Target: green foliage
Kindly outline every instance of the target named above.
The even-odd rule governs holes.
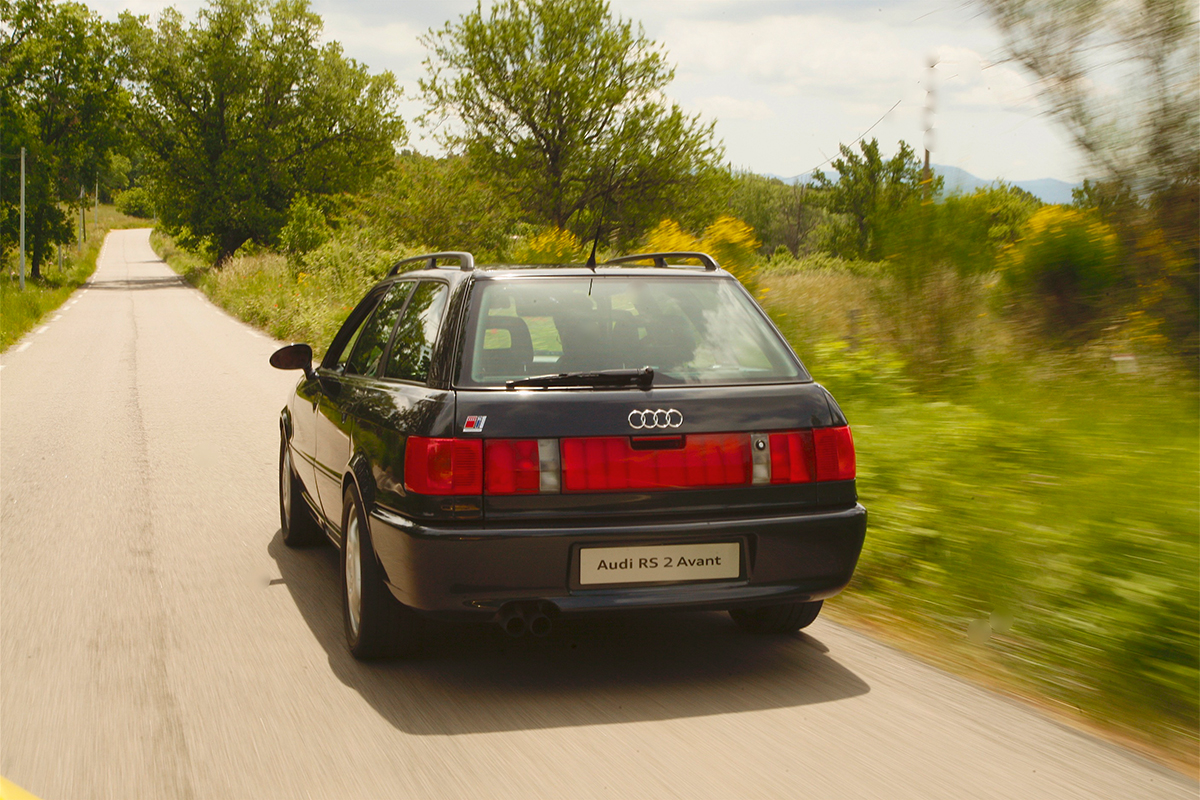
[[[837,395],[855,427],[861,497],[872,513],[872,527],[851,595],[860,592],[951,640],[964,635],[968,622],[999,612],[1016,616],[1012,630],[989,645],[997,661],[1048,695],[1079,706],[1088,714],[1139,735],[1183,744],[1197,726],[1197,523],[1195,488],[1198,480],[1195,400],[1181,402],[1168,390],[1138,390],[1138,405],[1111,403],[1112,393],[1124,391],[1112,377],[1096,381],[1059,371],[1041,382],[1023,383],[1029,374],[1012,363],[1005,379],[980,386],[952,402],[929,403],[913,399],[866,404],[843,392]]]
[[[0,202],[0,251],[7,252],[19,239],[18,193],[7,188],[19,185],[20,160],[11,156],[26,148],[26,235],[31,276],[36,278],[55,244],[73,241],[74,229],[70,208],[91,203],[79,197],[83,186],[89,194],[112,150],[123,138],[118,124],[127,107],[127,98],[119,83],[112,28],[82,4],[49,0],[0,0],[0,153],[0,182],[6,187]]]
[[[1098,220],[1095,215],[1060,206],[1049,206],[1031,215],[1025,236],[1006,250],[1002,270],[1005,283],[1027,301],[1036,306],[1045,330],[1054,335],[1075,336],[1085,334],[1091,324],[1096,321],[1105,299],[1105,292],[1115,286],[1120,278],[1117,239],[1111,228]]]
[[[1133,190],[1123,183],[1112,181],[1094,181],[1086,178],[1081,186],[1072,189],[1072,207],[1082,211],[1095,210],[1103,221],[1112,222],[1128,216],[1142,205]]]
[[[365,231],[345,227],[305,256],[303,268],[298,270],[282,256],[271,253],[233,256],[221,269],[214,268],[208,259],[178,246],[174,240],[157,232],[150,238],[155,250],[174,269],[205,292],[213,301],[239,318],[258,326],[280,339],[309,342],[319,354],[326,347],[354,305],[398,260],[418,253],[405,248],[390,248]]]
[[[713,128],[663,100],[661,92],[674,77],[657,46],[628,20],[614,19],[604,0],[502,0],[485,12],[479,3],[474,11],[424,38],[430,54],[421,87],[434,115],[453,119],[444,140],[452,150],[466,153],[480,175],[488,175],[498,189],[514,199],[532,222],[570,230],[582,238],[591,239],[600,221],[605,233],[616,230],[622,243],[637,240],[649,222],[690,204],[711,205],[707,188],[718,180],[721,147],[713,140]]]
[[[927,188],[929,197],[940,193],[943,181],[940,176],[933,176],[928,187],[922,186],[922,166],[907,143],[900,141],[897,154],[885,162],[882,158],[877,140],[860,141],[861,156],[845,145],[838,146],[842,156],[831,163],[838,176],[837,182],[831,181],[820,169],[813,172],[814,185],[826,193],[826,205],[829,211],[849,216],[849,229],[834,229],[834,235],[827,240],[834,254],[844,257],[880,260],[884,253],[879,228],[888,222],[893,214],[919,196]]]
[[[987,0],[982,4],[998,27],[1011,58],[1036,76],[1050,113],[1056,116],[1107,183],[1130,187],[1140,195],[1160,194],[1182,181],[1191,183],[1193,199],[1200,166],[1200,40],[1197,36],[1197,6],[1189,0],[1139,0],[1121,3],[1092,0],[1060,0],[1050,3],[1021,0]]]
[[[332,233],[320,208],[303,196],[298,196],[292,203],[288,211],[287,222],[281,231],[279,237],[282,250],[288,257],[290,263],[297,266],[303,264],[304,255],[320,246],[329,239]]]
[[[320,196],[355,190],[366,185],[393,160],[393,143],[404,136],[404,126],[394,109],[398,94],[392,74],[369,75],[366,68],[345,57],[337,43],[320,44],[322,22],[304,0],[281,0],[268,6],[260,0],[214,0],[188,25],[176,9],[165,10],[152,30],[142,20],[123,13],[121,22],[134,69],[132,76],[139,113],[134,117],[142,143],[150,150],[155,205],[165,228],[189,246],[204,246],[222,263],[247,241],[274,245],[296,195]]]
[[[865,548],[852,585],[835,603],[907,631],[903,641],[925,640],[936,657],[968,662],[967,671],[989,668],[998,679],[1067,703],[1132,737],[1157,741],[1180,754],[1196,753],[1200,596],[1200,508],[1195,489],[1200,482],[1200,405],[1194,378],[1146,367],[1135,377],[1116,373],[1107,357],[1094,362],[1084,353],[1038,353],[994,316],[976,317],[974,381],[943,382],[935,395],[919,386],[908,363],[884,338],[889,312],[876,288],[888,276],[856,276],[843,269],[764,273],[766,307],[817,380],[831,388],[852,424],[858,458],[858,490],[871,515]],[[1014,615],[1012,630],[995,633],[981,649],[967,641],[967,625],[996,613]],[[1113,402],[1114,397],[1137,397],[1137,403]]]
[[[741,219],[751,226],[762,241],[765,252],[776,252],[782,247],[794,255],[811,249],[810,235],[818,223],[828,217],[828,212],[821,207],[822,200],[820,194],[807,185],[789,185],[775,178],[770,178],[750,172],[740,172],[732,175],[729,207],[733,216]]]
[[[881,263],[845,259],[823,252],[816,252],[800,257],[793,256],[781,245],[768,263],[761,268],[765,271],[777,276],[792,275],[801,273],[827,271],[844,272],[856,275],[874,275],[879,273],[882,267]]]
[[[129,216],[146,219],[153,218],[155,214],[152,200],[148,191],[142,187],[134,187],[118,194],[115,199],[115,205],[118,211]]]
[[[358,201],[356,216],[362,225],[375,229],[383,236],[393,240],[424,246],[431,250],[468,250],[483,258],[501,255],[508,245],[518,212],[511,199],[497,191],[473,169],[468,159],[459,156],[437,159],[414,153],[403,153],[395,162],[393,168],[380,177]]]

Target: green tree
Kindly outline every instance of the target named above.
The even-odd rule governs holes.
[[[72,241],[75,232],[68,209],[79,206],[81,187],[89,191],[123,141],[121,122],[127,110],[127,99],[118,82],[118,65],[111,27],[81,4],[48,2],[41,0],[0,0],[0,181],[0,233],[6,249],[14,245],[19,235],[19,149],[26,148],[26,234],[31,277],[36,279],[54,244]]]
[[[762,253],[775,253],[781,246],[792,254],[799,254],[806,246],[809,235],[815,226],[827,212],[821,207],[817,193],[809,186],[802,184],[787,184],[777,178],[771,178],[751,172],[737,172],[732,175],[729,207],[734,216],[754,228],[762,243]]]
[[[502,0],[485,12],[479,2],[474,11],[424,37],[430,52],[421,86],[432,117],[449,123],[443,140],[453,150],[467,154],[480,174],[494,176],[496,186],[517,200],[530,221],[572,230],[590,240],[600,216],[628,242],[673,210],[711,197],[704,189],[717,183],[722,148],[713,138],[713,126],[687,115],[660,95],[674,74],[657,47],[633,22],[613,17],[604,0]]]
[[[357,201],[362,225],[372,227],[391,240],[441,250],[465,249],[499,257],[507,247],[518,212],[509,198],[499,193],[473,169],[465,157],[455,156],[438,159],[406,151],[397,158],[393,168],[383,175]]]
[[[908,143],[900,142],[898,152],[889,160],[883,161],[877,139],[860,142],[861,156],[845,145],[839,145],[841,157],[831,163],[839,178],[833,182],[820,169],[813,172],[813,181],[816,187],[826,192],[827,207],[831,212],[848,215],[852,225],[852,237],[841,247],[849,251],[836,254],[845,257],[878,260],[883,256],[881,239],[877,232],[890,216],[922,193],[922,167]],[[933,178],[932,194],[940,193],[942,177]]]
[[[261,0],[214,0],[188,25],[175,9],[164,11],[155,30],[147,27],[144,19],[125,14],[121,19],[134,66],[132,84],[138,105],[137,128],[152,158],[148,168],[156,209],[165,227],[187,246],[206,246],[221,264],[246,242],[274,245],[296,195],[318,196],[353,191],[366,185],[392,162],[395,143],[404,136],[404,126],[394,107],[399,95],[392,74],[370,75],[364,66],[344,56],[338,43],[319,44],[322,22],[304,0],[281,0],[269,6]]]

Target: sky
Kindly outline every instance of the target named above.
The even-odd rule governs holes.
[[[714,121],[728,160],[734,167],[789,178],[829,164],[839,146],[863,136],[877,138],[886,157],[894,153],[901,139],[923,154],[928,103],[932,101],[931,161],[937,164],[959,167],[983,179],[1012,181],[1053,178],[1074,183],[1087,176],[1087,168],[1063,129],[1046,113],[1033,78],[1005,60],[1001,39],[977,5],[966,0],[875,0],[609,0],[613,14],[642,23],[648,37],[661,45],[677,71],[665,94],[689,113]],[[424,109],[418,86],[426,53],[419,36],[475,9],[475,0],[310,0],[313,10],[324,18],[326,39],[340,41],[346,54],[377,72],[390,70],[405,91],[401,112],[409,124],[410,146],[427,154],[440,152],[431,135],[412,122]],[[86,0],[93,9],[110,20],[124,10],[153,17],[170,4],[192,19],[204,0]]]

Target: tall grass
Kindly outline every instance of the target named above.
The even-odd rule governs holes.
[[[816,377],[833,391],[851,421],[858,453],[860,494],[871,515],[866,546],[853,585],[832,608],[881,621],[895,638],[956,664],[1077,709],[1096,722],[1164,749],[1195,769],[1197,745],[1200,632],[1200,445],[1200,404],[1194,379],[1144,358],[1137,374],[1120,373],[1104,348],[1073,352],[1047,350],[994,312],[986,282],[954,291],[971,293],[960,306],[940,309],[948,329],[923,329],[929,308],[898,306],[883,280],[828,269],[766,276],[765,304]],[[952,337],[965,376],[948,375],[931,387],[930,377],[897,345],[905,335],[928,346],[939,334]],[[915,301],[933,306],[958,302],[935,284]]]
[[[408,249],[384,247],[354,234],[333,238],[297,261],[269,252],[236,256],[219,269],[214,268],[206,259],[178,248],[169,237],[155,231],[150,238],[155,250],[170,266],[203,291],[215,302],[239,318],[257,326],[279,339],[311,343],[317,355],[321,354],[353,307],[393,264],[411,253]]]

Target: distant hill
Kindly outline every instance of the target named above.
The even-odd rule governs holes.
[[[1072,184],[1052,178],[1007,182],[1033,194],[1047,204],[1068,204],[1072,202],[1072,189],[1077,188],[1082,184]],[[980,188],[985,188],[997,182],[982,179],[958,167],[934,164],[933,169],[944,178],[944,190],[946,194],[957,193],[969,194]],[[775,178],[789,184],[806,183],[811,182],[812,172],[800,175],[787,177],[767,173],[764,177]]]

